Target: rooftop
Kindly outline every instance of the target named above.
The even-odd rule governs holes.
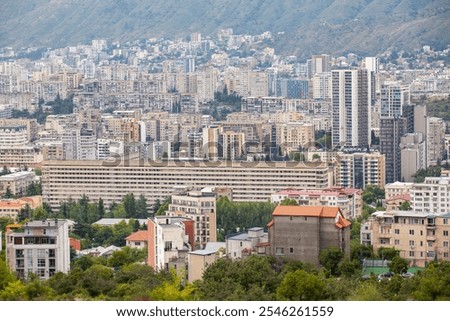
[[[272,216],[304,216],[319,217],[334,218],[338,215],[340,211],[338,207],[314,206],[290,206],[279,205],[275,209]]]
[[[141,230],[132,234],[127,237],[126,238],[127,241],[145,241],[147,240],[149,235],[148,230]]]

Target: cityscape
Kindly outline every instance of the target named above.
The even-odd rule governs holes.
[[[427,44],[411,49],[390,48],[369,56],[348,52],[337,55],[322,51],[303,57],[278,51],[273,44],[282,32],[243,33],[227,27],[210,34],[191,32],[183,38],[160,37],[123,41],[97,37],[85,43],[61,46],[0,47],[0,300],[21,301],[147,300],[158,301],[427,301],[450,300],[450,224],[450,43],[437,48]]]

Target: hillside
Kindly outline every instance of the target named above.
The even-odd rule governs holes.
[[[275,33],[284,32],[283,36],[277,36],[275,43],[276,48],[283,52],[305,57],[313,53],[324,52],[334,54],[342,54],[350,51],[361,54],[374,54],[389,48],[415,48],[427,44],[439,49],[450,44],[450,1],[446,0],[286,0],[282,1],[260,0],[191,0],[187,1],[177,0],[156,1],[152,0],[3,0],[0,15],[0,46],[45,46],[54,47],[84,43],[97,38],[125,41],[153,37],[186,37],[192,32],[200,32],[206,35],[212,35],[222,28],[233,28],[236,34],[242,33],[255,34],[269,30]]]

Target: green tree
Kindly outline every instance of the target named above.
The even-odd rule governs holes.
[[[108,260],[108,265],[115,268],[124,266],[133,263],[137,262],[141,262],[145,259],[146,255],[146,254],[145,250],[136,249],[126,246],[119,251],[115,251]]]
[[[444,261],[439,262],[431,262],[426,268],[418,277],[418,283],[416,288],[413,294],[413,298],[417,300],[426,301],[446,301],[450,300],[450,262]]]
[[[136,218],[146,218],[150,215],[148,215],[147,204],[147,200],[144,195],[141,194],[136,202]]]
[[[11,172],[6,165],[4,165],[2,171],[0,172],[0,176],[2,176],[10,174]]]
[[[127,194],[126,194],[122,201],[126,213],[126,217],[129,218],[135,218],[136,216],[136,203],[135,198],[133,193],[129,193]]]
[[[3,258],[0,257],[0,292],[10,283],[16,280],[14,276],[10,271],[8,266]]]
[[[405,273],[407,272],[409,264],[409,261],[399,256],[395,256],[388,265],[389,268],[391,272],[398,274]]]
[[[42,206],[37,208],[33,211],[33,220],[46,220],[48,217],[48,213]]]
[[[419,169],[413,176],[415,184],[416,183],[420,183],[424,182],[426,176],[427,177],[440,177],[441,175],[441,166],[429,166],[428,168],[424,169]]]
[[[399,256],[399,251],[393,247],[380,247],[378,250],[378,256],[382,258],[383,259],[392,261],[395,258],[393,257]]]
[[[104,217],[105,217],[106,212],[105,211],[104,202],[102,198],[99,198],[98,204],[97,207],[97,215],[100,219]]]
[[[287,198],[283,200],[280,204],[281,205],[294,206],[298,205],[298,202],[294,199]]]
[[[400,210],[403,211],[408,211],[412,210],[411,205],[408,201],[403,202],[400,206]]]
[[[158,208],[157,212],[154,213],[155,216],[159,216],[164,215],[167,210],[168,210],[169,206],[171,203],[171,198],[170,196],[166,198],[165,198],[163,202],[159,208]]]
[[[349,296],[348,300],[353,301],[383,301],[384,299],[381,293],[377,287],[376,283],[375,283],[371,281],[368,281],[364,282],[360,282],[358,286],[353,293]]]
[[[29,203],[26,203],[24,207],[20,210],[18,217],[18,221],[21,222],[27,219],[31,219],[33,216],[33,211],[30,206]]]
[[[88,292],[90,296],[95,297],[102,295],[106,295],[115,288],[116,284],[114,278],[114,273],[112,269],[108,267],[99,264],[95,264],[82,273],[81,277],[78,283],[78,286],[84,289]]]
[[[363,196],[363,201],[368,204],[373,204],[377,202],[378,200],[383,199],[385,198],[385,194],[384,189],[381,188],[375,185],[370,185],[366,187],[367,188],[363,191],[362,198]]]
[[[10,301],[22,301],[27,300],[26,287],[20,280],[16,280],[9,283],[8,284],[0,294],[0,298],[1,300]]]
[[[12,192],[10,187],[8,186],[5,193],[3,197],[6,199],[10,199],[15,198],[15,196]]]
[[[302,270],[295,270],[297,271],[287,273],[276,290],[276,299],[284,301],[317,301],[324,300],[325,286],[324,281],[317,276]]]
[[[330,248],[320,251],[319,257],[319,261],[321,265],[327,269],[331,274],[335,276],[339,275],[339,271],[338,267],[340,262],[341,262],[344,257],[344,252],[340,249],[336,247],[330,247]]]
[[[151,291],[150,295],[152,300],[157,301],[186,301],[190,300],[195,289],[194,285],[190,285],[184,286],[180,278],[173,269],[170,273],[172,274],[171,280],[164,281],[160,286],[156,287]]]

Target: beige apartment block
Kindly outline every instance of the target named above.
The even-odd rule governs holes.
[[[226,161],[211,162],[193,161],[176,161],[168,160],[160,161],[116,159],[105,161],[81,161],[77,160],[63,161],[53,160],[44,162],[42,168],[43,199],[54,209],[59,208],[60,203],[70,199],[77,200],[84,195],[88,196],[91,200],[96,201],[101,197],[107,207],[113,202],[120,202],[124,195],[131,192],[135,195],[144,195],[148,200],[148,204],[153,204],[157,199],[161,200],[172,195],[174,186],[184,185],[196,189],[201,189],[205,187],[221,187],[230,188],[233,192],[233,200],[238,201],[266,201],[270,200],[270,195],[278,191],[295,187],[301,189],[323,189],[333,185],[333,169],[324,163],[316,162],[311,163],[295,162],[248,162]]]
[[[34,209],[42,205],[42,196],[33,196],[29,197],[25,197],[17,199],[6,199],[0,200],[0,218],[5,217],[11,218],[15,221],[18,221],[18,216],[23,208],[24,209],[29,205],[30,209]]]
[[[385,162],[385,156],[379,153],[355,153],[351,154],[339,154],[336,158],[335,174],[336,180],[336,185],[347,188],[355,188],[364,189],[369,185],[375,185],[384,188],[386,171]]]
[[[9,188],[12,193],[16,196],[26,196],[28,187],[33,183],[36,176],[33,171],[29,172],[30,171],[21,171],[23,172],[18,172],[5,175],[0,177],[0,195],[5,194],[8,188]]]
[[[194,237],[195,235],[195,248],[203,248],[209,242],[216,242],[217,238],[216,217],[216,194],[212,193],[196,191],[191,191],[177,195],[173,195],[171,203],[166,214],[170,216],[178,216],[190,218],[195,222]]]
[[[0,164],[11,166],[32,165],[39,163],[43,161],[43,157],[41,153],[38,149],[33,146],[18,146],[16,147],[0,147]]]
[[[449,235],[450,227],[449,222],[450,214],[435,215],[433,214],[410,211],[395,211],[390,213],[384,212],[376,212],[372,216],[362,227],[361,232],[361,239],[364,244],[371,244],[376,252],[380,247],[394,247],[399,250],[400,256],[408,260],[412,266],[424,267],[429,262],[436,260],[442,260],[449,261],[449,245],[450,239]]]
[[[410,194],[414,183],[406,182],[398,182],[398,181],[393,183],[387,184],[385,186],[385,199],[391,199],[396,196],[401,195]]]
[[[277,124],[276,129],[277,145],[279,145],[283,154],[288,154],[292,152],[300,150],[302,148],[307,148],[312,145],[315,139],[315,132],[314,125],[309,123],[301,122],[295,122],[297,123]]]

